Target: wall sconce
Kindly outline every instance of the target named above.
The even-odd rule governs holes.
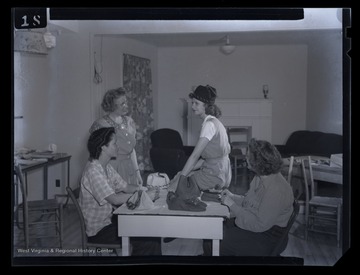
[[[44,33],[43,36],[45,43],[45,44],[48,49],[53,48],[56,46],[56,37],[50,32],[48,31]]]
[[[269,90],[268,85],[263,85],[263,94],[265,99],[269,98],[268,97]]]
[[[226,42],[225,45],[220,46],[220,50],[223,54],[228,55],[234,52],[235,50],[235,45],[231,45],[230,42],[229,36],[227,34],[226,38]]]

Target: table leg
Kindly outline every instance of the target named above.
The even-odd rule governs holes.
[[[48,197],[48,165],[45,164],[43,171],[43,176],[44,190],[44,194],[43,196],[46,201]]]
[[[130,246],[129,237],[122,237],[122,256],[130,256]]]
[[[220,240],[216,239],[213,239],[212,242],[212,255],[215,256],[219,256],[220,248]]]
[[[234,176],[235,174],[234,182],[235,186],[237,182],[237,167],[238,169],[237,164],[238,166],[237,162],[237,158],[235,155],[234,160]]]
[[[68,164],[67,167],[67,187],[70,187],[70,159],[68,159],[67,164]],[[66,203],[65,201],[64,207],[66,207],[68,203],[69,199],[69,195],[67,193],[66,196]]]
[[[15,201],[14,216],[16,223],[16,224],[19,229],[22,229],[22,227],[20,227],[19,216],[19,180],[17,175],[16,174],[16,178],[14,182],[15,186]]]

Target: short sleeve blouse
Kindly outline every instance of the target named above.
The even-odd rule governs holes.
[[[200,138],[203,137],[207,138],[210,141],[212,139],[216,132],[216,128],[214,123],[210,120],[213,116],[209,115],[204,119],[204,120],[200,134]]]

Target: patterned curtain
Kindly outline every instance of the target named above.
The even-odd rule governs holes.
[[[124,54],[123,85],[127,92],[127,96],[129,104],[130,114],[137,126],[137,143],[135,148],[137,155],[140,171],[147,171],[152,170],[152,167],[149,155],[150,147],[151,146],[150,135],[154,128],[153,109],[152,88],[151,90],[152,78],[150,64],[150,60],[143,58],[127,54]]]

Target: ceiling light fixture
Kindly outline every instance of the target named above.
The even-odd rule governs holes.
[[[226,42],[225,45],[220,46],[220,50],[223,54],[228,55],[234,52],[235,50],[235,45],[231,45],[230,42],[229,36],[227,34],[226,38]]]

